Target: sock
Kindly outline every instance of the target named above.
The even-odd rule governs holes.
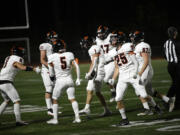
[[[0,115],[3,113],[6,108],[8,104],[5,100],[0,106]]]
[[[14,112],[16,120],[16,122],[20,122],[21,120],[20,108],[20,104],[15,103],[14,106]]]
[[[90,108],[90,104],[86,104],[85,107],[85,109],[89,109]]]
[[[72,102],[72,107],[75,114],[75,117],[79,118],[79,109],[77,101],[73,101],[75,102]]]
[[[51,98],[45,98],[46,103],[47,107],[47,109],[51,109],[52,107],[52,102]]]
[[[167,103],[169,102],[169,97],[168,97],[164,95],[163,94],[162,99],[163,101]]]
[[[54,119],[58,120],[58,104],[53,104],[52,107],[53,107],[53,111]]]
[[[119,109],[119,111],[121,115],[122,119],[126,119],[127,118],[125,113],[125,109],[123,108],[121,109]]]
[[[150,109],[148,104],[149,103],[145,102],[143,104],[144,109],[148,109],[149,110]]]

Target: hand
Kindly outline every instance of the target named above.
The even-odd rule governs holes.
[[[88,73],[86,73],[85,78],[85,79],[90,80],[91,79],[91,75]]]
[[[42,71],[41,70],[39,66],[38,65],[35,69],[34,67],[34,71],[38,74]]]
[[[113,79],[109,79],[108,83],[111,85],[114,85],[115,80]]]
[[[76,86],[79,86],[81,83],[81,79],[77,78],[75,84],[76,82]]]

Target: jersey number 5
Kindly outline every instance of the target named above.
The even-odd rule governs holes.
[[[61,64],[61,68],[64,69],[66,69],[67,68],[66,57],[60,57]]]

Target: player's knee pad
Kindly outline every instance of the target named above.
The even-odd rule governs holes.
[[[52,93],[53,87],[50,85],[46,86],[45,85],[46,93]]]
[[[135,93],[139,98],[140,95],[138,91],[136,90],[135,89]]]
[[[121,96],[117,96],[116,94],[115,101],[117,102],[121,101],[123,97]]]
[[[69,101],[70,100],[75,99],[75,88],[73,87],[71,87],[67,89],[67,93]]]
[[[147,96],[148,96],[146,92],[141,92],[140,95],[142,98],[147,98]]]

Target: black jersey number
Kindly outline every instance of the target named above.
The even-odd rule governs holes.
[[[119,66],[123,66],[121,65],[124,64],[128,63],[128,61],[124,53],[121,53],[115,57],[116,61]]]
[[[108,53],[109,51],[109,44],[105,44],[107,45],[101,45],[101,49],[102,48],[104,53]]]
[[[6,67],[10,57],[9,55],[5,60],[3,67],[4,69]]]
[[[66,57],[60,57],[61,64],[61,68],[64,69],[66,69],[67,68]]]

